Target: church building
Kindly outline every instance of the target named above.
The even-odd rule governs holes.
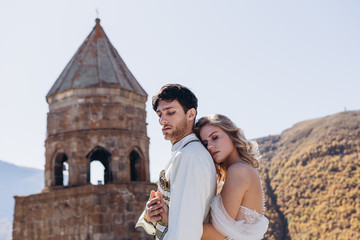
[[[41,193],[28,196],[15,196],[15,206],[13,228],[13,240],[38,240],[77,239],[81,240],[140,239],[154,239],[139,228],[135,228],[135,223],[143,210],[151,190],[156,189],[156,185],[150,183],[149,166],[149,139],[147,135],[145,106],[147,94],[131,73],[109,40],[100,24],[100,19],[96,19],[95,26],[53,85],[46,97],[49,108],[47,119],[47,132],[45,144],[45,187]],[[101,166],[102,178],[94,184],[90,182],[93,172],[91,166],[94,162]]]

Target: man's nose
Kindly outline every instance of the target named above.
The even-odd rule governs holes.
[[[162,115],[159,119],[159,121],[161,125],[164,125],[169,122],[167,120],[165,117],[165,116]]]

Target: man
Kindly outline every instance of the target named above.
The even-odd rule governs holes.
[[[216,172],[213,161],[210,155],[193,132],[193,128],[197,111],[197,97],[187,88],[178,84],[169,84],[162,87],[160,91],[152,100],[153,108],[158,115],[162,130],[165,139],[171,141],[172,147],[172,156],[160,174],[158,185],[158,194],[152,191],[149,200],[143,213],[138,220],[136,227],[142,226],[148,234],[156,235],[156,239],[175,240],[197,240],[201,239],[203,228],[202,223],[207,221],[211,201],[215,194],[216,190]],[[161,220],[164,213],[164,203],[168,206],[169,215],[168,220],[168,225]]]

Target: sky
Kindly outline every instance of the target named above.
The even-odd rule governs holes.
[[[48,109],[45,97],[53,84],[94,26],[96,17],[101,18],[101,24],[110,40],[132,73],[148,94],[147,111],[148,135],[150,139],[150,168],[151,180],[155,181],[159,173],[169,158],[171,144],[163,139],[157,117],[151,107],[151,98],[166,83],[180,83],[190,88],[199,98],[198,117],[217,112],[227,115],[244,131],[248,139],[277,134],[299,122],[340,112],[360,109],[360,1],[309,0],[289,1],[191,0],[174,1],[158,0],[106,0],[48,1],[0,0],[0,20],[1,24],[0,47],[0,159],[17,165],[44,169],[45,159],[46,118]]]

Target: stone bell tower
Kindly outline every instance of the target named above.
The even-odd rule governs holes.
[[[150,239],[141,229],[134,229],[135,221],[142,211],[150,191],[156,187],[149,182],[149,140],[146,130],[146,115],[145,106],[147,94],[133,76],[109,40],[100,24],[100,20],[96,18],[96,25],[65,68],[49,92],[46,98],[49,105],[49,111],[47,119],[47,135],[45,143],[46,152],[45,177],[45,187],[42,193],[23,197],[15,197],[16,201],[13,228],[13,240],[22,239]],[[95,160],[103,166],[103,179],[98,185],[92,185],[90,166]]]

